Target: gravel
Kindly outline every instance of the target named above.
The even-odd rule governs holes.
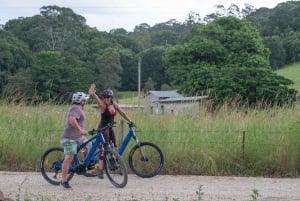
[[[159,175],[155,177],[146,179],[141,178],[134,175],[129,175],[128,182],[124,188],[117,188],[112,185],[107,178],[100,180],[97,178],[90,178],[77,175],[70,181],[70,185],[74,188],[71,190],[66,190],[59,186],[52,185],[46,182],[39,172],[12,172],[0,171],[0,189],[6,197],[19,201],[31,201],[35,200],[44,201],[117,201],[189,201],[197,200],[212,201],[248,201],[252,200],[275,201],[300,201],[300,178],[274,178],[252,177],[236,177],[214,176],[194,176],[196,175],[187,176]]]

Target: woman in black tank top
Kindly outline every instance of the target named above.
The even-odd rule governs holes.
[[[95,84],[91,84],[90,88],[89,89],[89,93],[96,101],[100,111],[101,115],[101,119],[99,124],[98,127],[101,128],[114,123],[114,118],[117,113],[117,112],[126,120],[130,123],[131,122],[132,122],[125,112],[121,109],[117,103],[113,100],[113,91],[108,89],[104,90],[101,95],[102,95],[102,98],[99,98],[96,93],[96,88]],[[114,131],[112,127],[108,127],[110,128],[107,128],[102,132],[106,142],[112,142],[115,146],[116,147],[115,135]],[[99,179],[100,178],[104,178],[103,175],[103,162],[101,159],[102,157],[100,156],[99,164],[99,168],[97,171]]]

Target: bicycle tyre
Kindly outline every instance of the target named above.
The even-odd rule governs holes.
[[[118,188],[122,188],[126,186],[128,180],[128,176],[126,166],[121,156],[116,151],[112,149],[109,149],[104,151],[103,162],[104,160],[104,168],[108,178],[113,185]]]
[[[151,142],[140,142],[140,145],[136,145],[130,150],[128,164],[129,162],[129,166],[133,173],[143,178],[150,178],[155,176],[159,174],[164,165],[165,159],[162,151],[159,146]],[[139,147],[141,147],[144,154],[147,159],[143,159]]]
[[[41,158],[40,163],[40,170],[42,175],[46,181],[53,185],[59,185],[62,177],[61,176],[61,171],[62,163],[64,159],[64,149],[61,147],[52,147],[45,151]],[[67,179],[69,181],[71,180],[74,174],[75,173],[70,171],[68,174]]]

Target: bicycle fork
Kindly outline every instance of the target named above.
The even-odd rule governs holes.
[[[147,158],[141,146],[141,144],[138,139],[135,139],[136,143],[138,147],[139,152],[141,155],[141,161],[142,161],[148,162],[149,158],[148,160],[148,156]]]

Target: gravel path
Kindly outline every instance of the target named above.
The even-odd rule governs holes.
[[[97,178],[89,178],[82,176],[75,176],[70,182],[74,190],[66,190],[59,186],[54,186],[46,182],[39,172],[8,172],[0,171],[0,191],[2,191],[5,197],[20,201],[34,201],[32,200],[47,201],[119,201],[183,201],[201,200],[208,201],[248,201],[252,200],[253,190],[257,188],[259,196],[257,200],[272,201],[300,201],[300,178],[273,178],[251,177],[227,177],[205,176],[181,176],[161,175],[148,179],[144,179],[133,175],[129,175],[128,183],[123,189],[116,188],[111,184],[107,178],[100,180]]]

